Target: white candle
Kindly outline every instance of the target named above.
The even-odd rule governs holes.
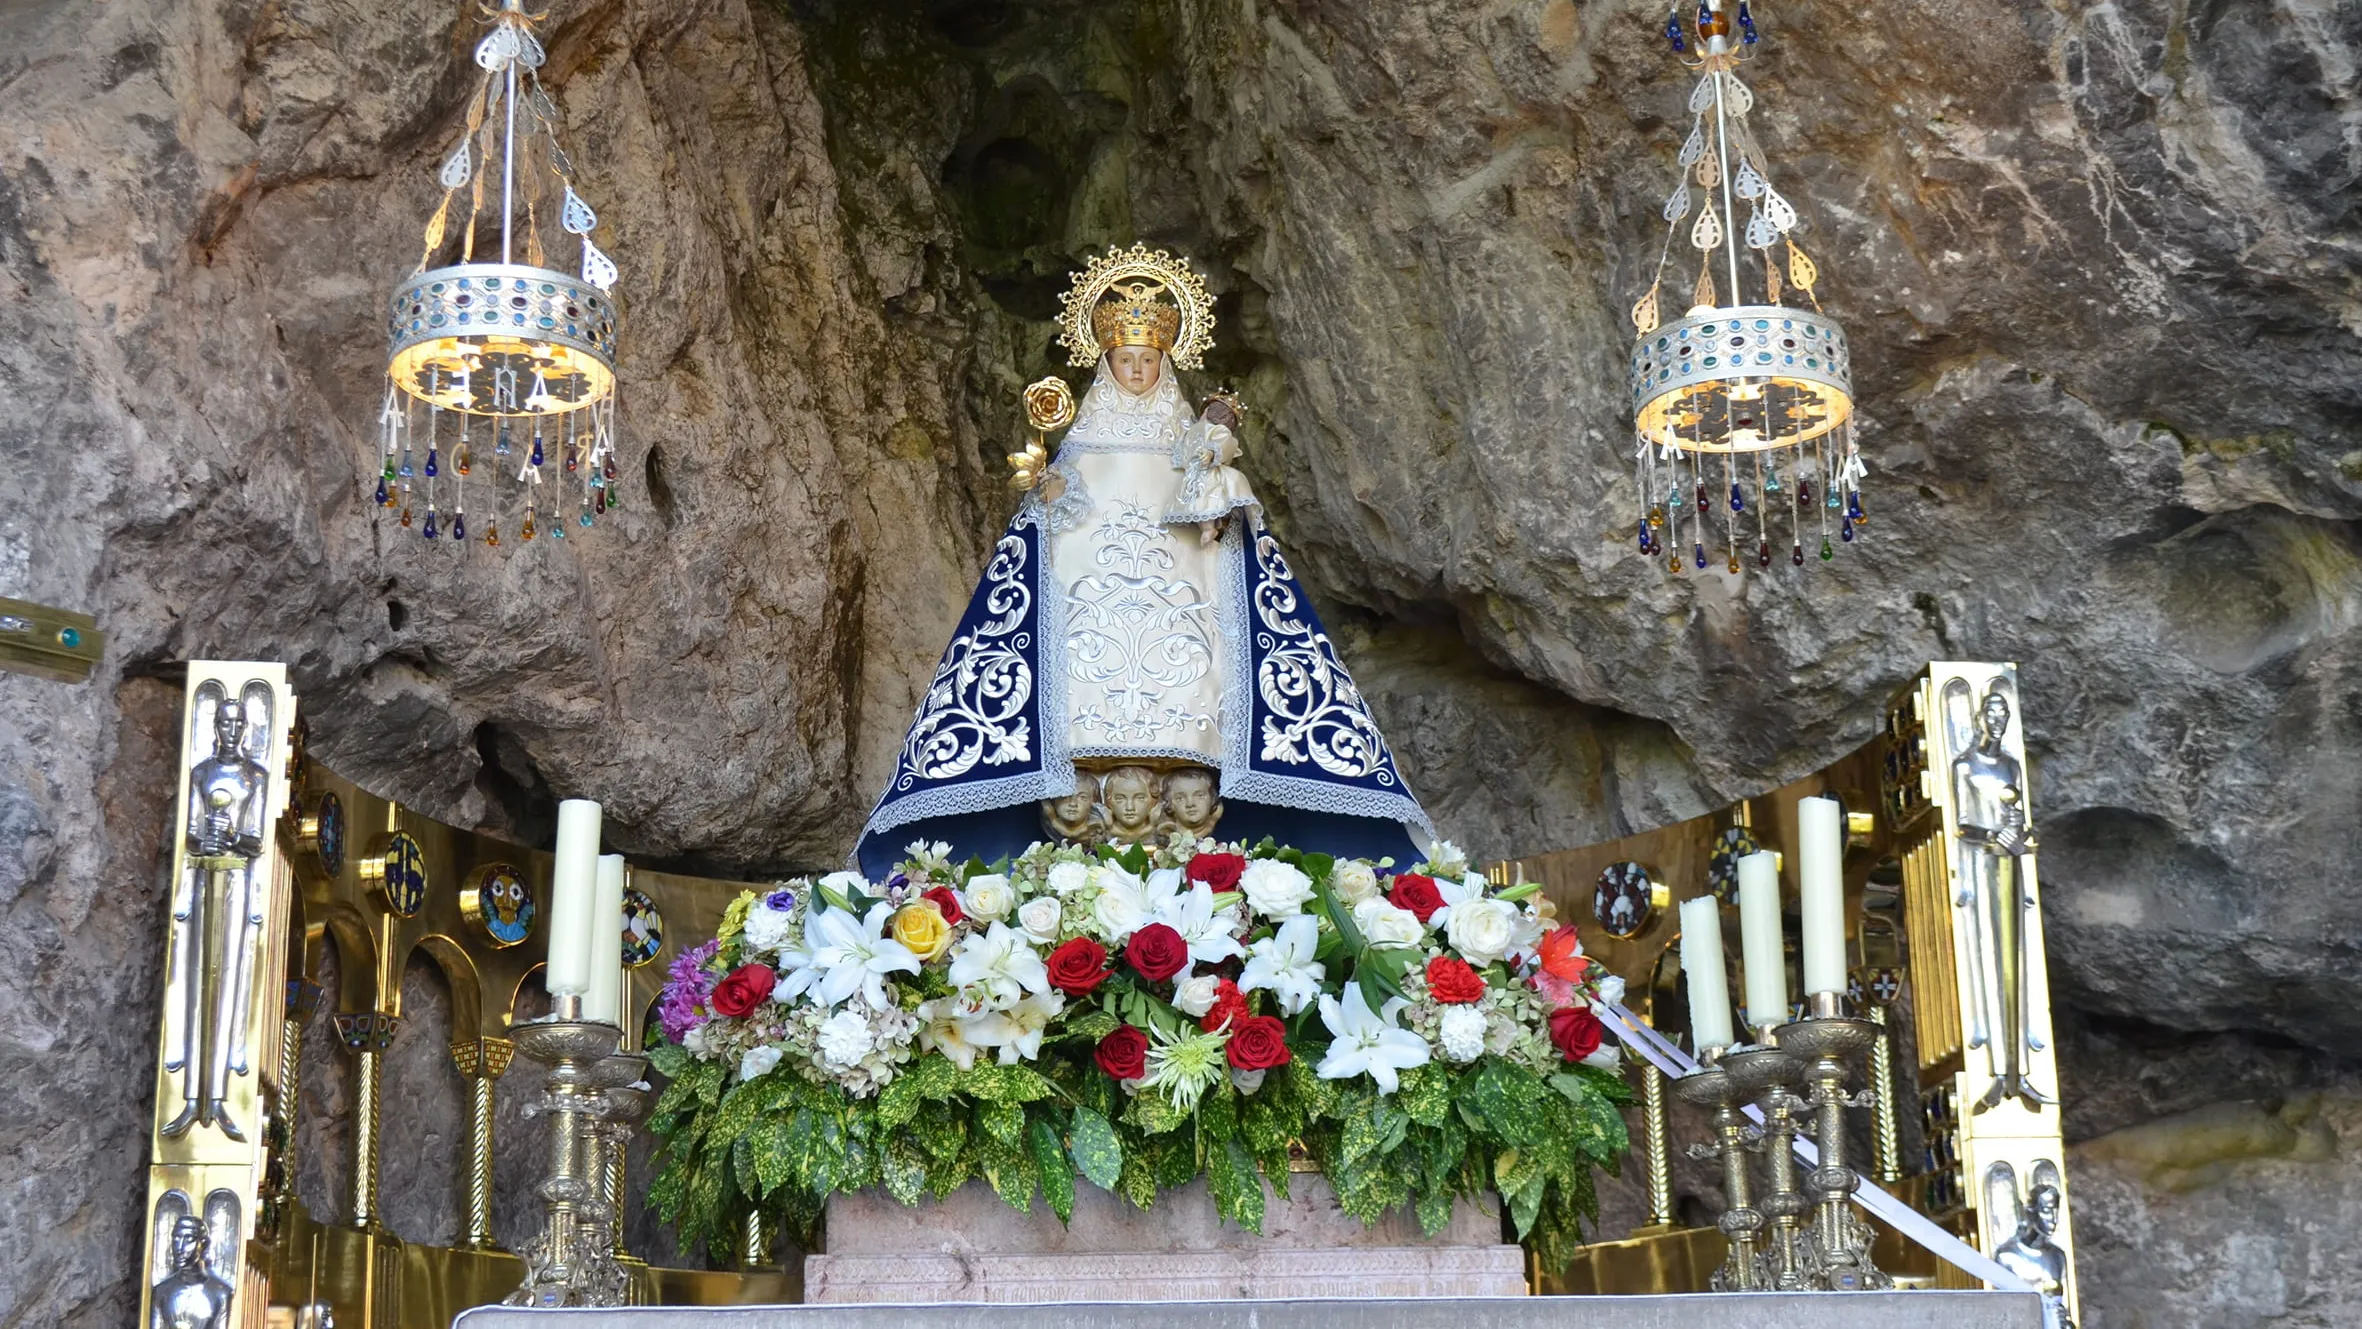
[[[583,1020],[618,1025],[619,1001],[622,974],[621,955],[622,905],[625,860],[622,855],[601,855],[597,861],[593,902],[590,911],[587,982],[583,1000]]]
[[[1842,862],[1845,842],[1844,815],[1837,800],[1825,797],[1806,797],[1798,802],[1798,847],[1802,916],[1803,977],[1806,994],[1841,993],[1846,989],[1846,953]]]
[[[569,799],[560,803],[552,879],[553,883],[545,986],[552,995],[583,994],[588,988],[593,899],[601,828],[601,805],[589,800]]]
[[[1710,895],[1682,902],[1681,913],[1682,968],[1687,978],[1693,1043],[1698,1050],[1730,1046],[1734,1041],[1718,899]]]
[[[1786,978],[1780,890],[1776,855],[1766,850],[1741,857],[1737,863],[1738,897],[1741,922],[1747,1022],[1759,1030],[1787,1022],[1790,1011]]]

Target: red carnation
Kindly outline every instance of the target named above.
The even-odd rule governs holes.
[[[1146,1035],[1136,1027],[1125,1024],[1105,1036],[1098,1044],[1094,1054],[1097,1065],[1110,1077],[1120,1080],[1136,1080],[1146,1075],[1145,1059],[1149,1043]]]
[[[1568,1007],[1553,1011],[1549,1018],[1550,1039],[1568,1062],[1577,1062],[1599,1049],[1603,1034],[1603,1025],[1589,1008]]]
[[[1483,979],[1466,961],[1446,956],[1436,956],[1427,963],[1425,974],[1430,993],[1439,1004],[1466,1004],[1480,1001],[1487,987]]]
[[[1076,937],[1060,945],[1047,957],[1046,968],[1050,985],[1069,996],[1083,996],[1095,990],[1109,975],[1108,956],[1104,947],[1089,938]]]
[[[1165,923],[1152,923],[1134,933],[1126,949],[1126,960],[1141,977],[1151,982],[1165,981],[1188,966],[1190,959],[1188,944],[1175,929]]]
[[[1204,882],[1217,894],[1235,889],[1248,862],[1243,855],[1223,853],[1201,853],[1191,859],[1185,869],[1187,879],[1193,882]]]
[[[935,904],[947,923],[955,925],[965,920],[965,914],[956,892],[945,886],[934,886],[921,891],[921,898]]]
[[[1250,1017],[1247,998],[1231,979],[1223,978],[1218,981],[1214,1002],[1200,1021],[1201,1029],[1208,1032],[1218,1029],[1226,1022],[1230,1022],[1235,1030],[1238,1021]]]
[[[726,976],[717,984],[710,999],[712,1007],[719,1015],[736,1018],[748,1015],[771,994],[776,982],[776,974],[768,966],[757,963],[743,965]]]
[[[1388,896],[1389,902],[1396,907],[1410,911],[1424,924],[1445,905],[1434,879],[1413,872],[1396,876]]]
[[[1225,1054],[1230,1065],[1245,1072],[1265,1070],[1289,1062],[1293,1054],[1284,1041],[1284,1024],[1278,1017],[1243,1015],[1234,1023]]]

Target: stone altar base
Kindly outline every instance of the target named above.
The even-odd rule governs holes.
[[[462,1313],[453,1329],[839,1329],[1565,1329],[1572,1323],[1587,1329],[1969,1329],[2042,1329],[2041,1300],[2031,1293],[1905,1291],[1870,1293],[1767,1293],[1625,1297],[1374,1300],[1285,1300],[1069,1305],[1047,1317],[1039,1308],[1013,1305],[830,1306],[552,1311],[487,1307]]]
[[[1424,1238],[1412,1216],[1398,1211],[1373,1228],[1342,1212],[1325,1177],[1297,1174],[1284,1201],[1267,1191],[1264,1230],[1260,1236],[1220,1221],[1205,1182],[1161,1194],[1149,1211],[1089,1184],[1078,1185],[1071,1223],[1064,1226],[1042,1205],[1018,1214],[982,1183],[972,1183],[942,1202],[911,1207],[877,1194],[831,1197],[824,1236],[825,1252],[806,1257],[804,1299],[812,1304],[1159,1302],[1298,1297],[1404,1298],[1521,1296],[1526,1290],[1523,1252],[1504,1241],[1499,1214],[1462,1202],[1444,1232]]]

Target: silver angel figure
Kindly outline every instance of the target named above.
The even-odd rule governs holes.
[[[2006,747],[2012,711],[2004,682],[1994,681],[1978,707],[1974,742],[1962,745],[1953,763],[1952,780],[1958,830],[1954,904],[1964,912],[1972,947],[1969,1044],[1986,1048],[1995,1079],[1976,1105],[1980,1112],[2012,1097],[2036,1108],[2056,1101],[2032,1084],[2026,1069],[2029,1054],[2043,1047],[2029,1021],[2031,969],[2027,954],[2027,915],[2035,903],[2025,888],[2024,858],[2036,845],[2025,811],[2026,782],[2020,761]],[[1948,710],[1964,704],[1971,686],[1962,678],[1946,684]]]
[[[254,880],[253,864],[265,845],[271,774],[248,750],[251,712],[259,710],[264,724],[256,733],[267,736],[271,703],[269,690],[250,687],[242,699],[218,693],[212,698],[213,754],[191,767],[184,831],[189,865],[176,885],[172,908],[172,975],[168,987],[167,1070],[179,1074],[182,1109],[161,1133],[172,1139],[201,1123],[215,1125],[234,1141],[247,1138],[226,1108],[230,1079],[250,1072],[246,1013],[252,998],[254,954],[265,909],[265,885]]]
[[[151,1288],[148,1329],[229,1329],[234,1288],[211,1270],[209,1263],[210,1242],[205,1221],[191,1214],[176,1219],[171,1234],[171,1270]]]

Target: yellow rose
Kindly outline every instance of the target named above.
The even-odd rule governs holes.
[[[942,953],[950,943],[951,927],[936,904],[930,901],[917,901],[904,906],[893,915],[890,931],[892,938],[913,953],[922,962],[931,961]]]

